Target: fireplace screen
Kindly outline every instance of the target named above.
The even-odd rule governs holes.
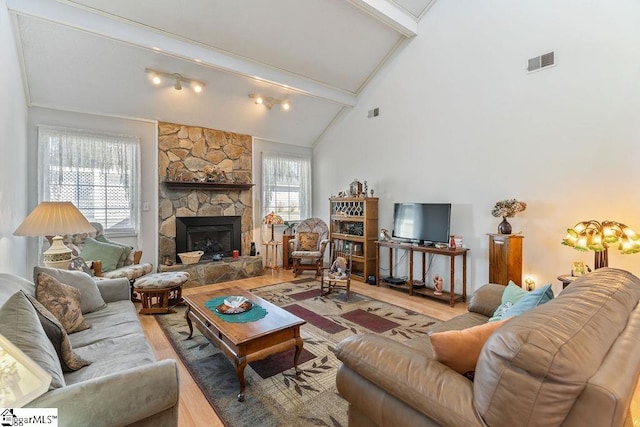
[[[214,217],[176,217],[176,253],[203,250],[202,261],[210,261],[214,255],[221,255],[224,257],[231,257],[234,250],[241,250],[241,216],[216,216]],[[176,262],[180,262],[179,257],[176,256]]]

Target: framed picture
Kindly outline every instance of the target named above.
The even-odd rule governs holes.
[[[583,262],[573,262],[572,275],[575,276],[581,276],[585,274],[586,270],[585,271],[585,266]]]
[[[357,179],[350,183],[350,185],[349,192],[351,196],[359,196],[362,192],[362,185]]]

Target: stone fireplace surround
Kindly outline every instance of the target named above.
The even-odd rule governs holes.
[[[262,258],[248,256],[253,235],[252,189],[233,189],[211,190],[198,187],[190,188],[168,188],[164,183],[168,175],[185,177],[187,179],[196,179],[207,165],[215,166],[239,182],[252,183],[252,136],[192,126],[168,123],[158,123],[159,236],[158,271],[189,271],[192,277],[185,287],[215,283],[263,274]],[[175,261],[177,252],[176,231],[178,217],[231,217],[240,217],[240,234],[239,249],[242,256],[237,260],[229,258],[216,262],[201,262],[194,265],[184,266],[180,264],[166,266],[162,264],[165,255]]]

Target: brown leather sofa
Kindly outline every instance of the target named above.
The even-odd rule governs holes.
[[[640,372],[640,279],[623,270],[603,268],[577,279],[554,299],[511,319],[493,333],[483,347],[476,369],[474,382],[433,359],[429,338],[425,336],[402,344],[374,334],[358,335],[346,339],[337,346],[337,356],[343,363],[337,373],[337,389],[349,403],[349,426],[356,426],[560,426],[614,426],[631,425],[630,407]],[[498,285],[485,285],[476,291],[469,304],[469,312],[437,326],[437,330],[461,329],[483,323],[500,303],[502,288]]]

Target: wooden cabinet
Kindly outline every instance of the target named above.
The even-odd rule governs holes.
[[[352,251],[352,269],[351,278],[365,282],[369,275],[376,275],[376,248],[375,243],[378,233],[378,198],[348,197],[330,198],[330,247],[338,246]]]
[[[489,234],[489,282],[499,284],[506,285],[511,281],[522,287],[522,263],[523,235]]]

